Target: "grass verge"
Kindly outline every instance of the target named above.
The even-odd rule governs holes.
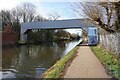
[[[106,69],[111,73],[109,74],[113,76],[111,77],[114,77],[120,79],[120,62],[119,58],[116,57],[116,56],[102,48],[103,47],[97,46],[92,46],[91,48],[92,50],[102,63],[104,66],[105,64]]]
[[[59,60],[49,69],[43,74],[43,78],[60,78],[61,75],[63,70],[64,70],[66,63],[72,58],[74,54],[76,54],[79,47],[77,45],[76,47],[72,49],[69,53]]]

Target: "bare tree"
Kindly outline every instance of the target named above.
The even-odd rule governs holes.
[[[27,2],[23,3],[22,5],[18,6],[19,12],[20,13],[22,17],[22,21],[25,22],[29,22],[33,21],[33,20],[35,16],[36,11],[36,7],[31,3]]]
[[[39,15],[35,16],[34,21],[43,21],[48,20],[42,16],[38,14]]]
[[[61,17],[60,16],[57,12],[56,12],[48,14],[48,20],[56,20]]]
[[[75,3],[74,11],[76,11],[80,16],[81,14],[81,10],[83,12],[82,17],[83,15],[88,18],[92,21],[97,22],[98,25],[102,28],[109,32],[114,32],[118,30],[118,28],[117,30],[114,22],[115,22],[116,13],[115,12],[115,8],[114,10],[115,4],[114,6],[112,2],[87,2],[83,3],[79,2],[80,3]]]
[[[12,22],[18,22],[16,23],[20,22],[20,20],[22,17],[21,9],[18,8],[20,7],[15,7],[17,8],[13,8],[11,11],[12,18]]]
[[[116,15],[116,21],[115,22],[116,26],[116,30],[119,30],[120,28],[120,0],[119,2],[115,2],[112,4],[116,7],[114,7]]]

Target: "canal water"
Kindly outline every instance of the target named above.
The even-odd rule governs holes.
[[[65,41],[57,42],[45,43],[38,45],[23,45],[18,47],[14,46],[10,48],[3,48],[2,51],[2,77],[5,78],[34,78],[40,76],[42,74],[55,63],[60,59],[64,56],[80,42],[82,41],[80,40],[78,41],[70,41],[72,42]]]

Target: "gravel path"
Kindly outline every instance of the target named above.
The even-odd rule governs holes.
[[[78,48],[78,53],[76,57],[72,62],[67,71],[64,77],[65,78],[109,78],[109,77],[106,73],[104,68],[98,59],[91,50],[89,46],[80,46],[79,50]]]

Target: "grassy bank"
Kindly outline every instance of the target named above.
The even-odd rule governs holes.
[[[64,70],[66,64],[74,55],[75,54],[76,54],[79,47],[77,46],[74,48],[66,55],[58,61],[56,61],[58,62],[54,64],[51,68],[46,71],[43,75],[44,78],[60,78],[61,75],[63,70]]]
[[[119,78],[120,78],[120,62],[119,58],[116,57],[116,56],[102,48],[103,47],[98,46],[95,46],[91,47],[92,50],[102,63],[104,65],[105,65],[106,68],[112,76],[112,77]]]

